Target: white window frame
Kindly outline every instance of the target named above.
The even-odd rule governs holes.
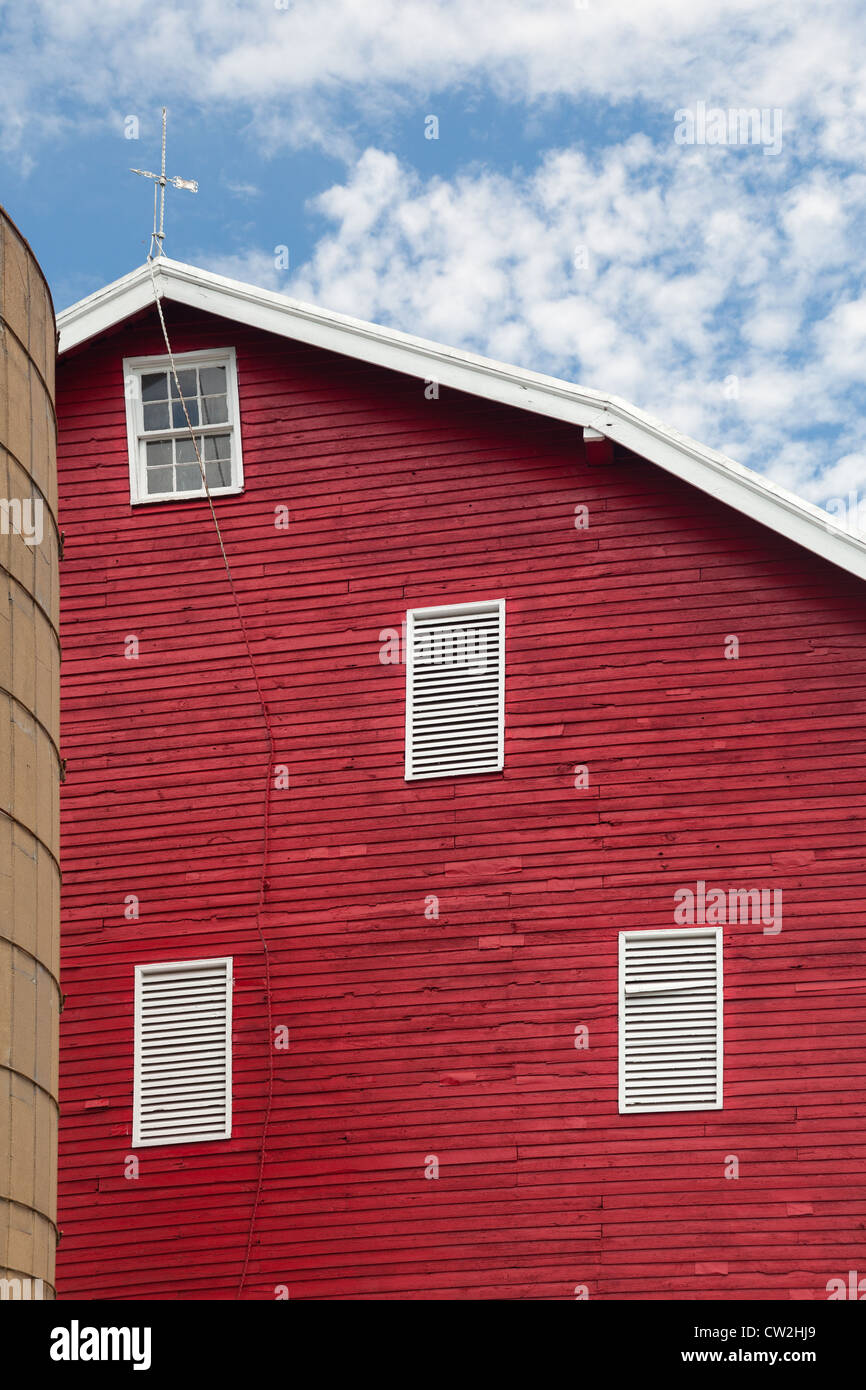
[[[406,671],[404,757],[404,781],[432,780],[453,777],[478,776],[501,772],[504,767],[505,684],[505,631],[506,599],[480,600],[460,604],[408,609],[406,615],[405,655]],[[434,617],[447,617],[485,610],[499,613],[499,637],[500,663],[498,693],[498,740],[496,765],[490,768],[448,772],[411,773],[411,754],[413,731],[414,681],[414,637],[416,620]]]
[[[190,436],[185,421],[182,428],[144,432],[141,375],[152,371],[171,370],[171,358],[166,354],[157,356],[123,358],[130,485],[130,498],[132,506],[205,498],[204,487],[189,491],[148,494],[146,489],[145,442],[149,439],[165,439]],[[228,433],[231,438],[231,483],[228,487],[210,488],[211,497],[236,495],[242,492],[244,486],[236,355],[234,347],[227,347],[174,354],[174,363],[179,371],[191,367],[225,365],[226,372],[228,420],[217,430],[212,427],[204,427],[204,433]],[[128,389],[131,377],[136,381],[135,390]],[[202,427],[193,427],[193,433],[202,432]]]
[[[724,991],[723,986],[723,928],[714,926],[706,927],[696,927],[620,931],[619,936],[618,960],[618,1113],[632,1117],[649,1113],[699,1112],[723,1109],[723,1079],[724,1075],[723,1024]],[[631,939],[653,937],[668,940],[677,939],[682,940],[693,939],[697,936],[714,936],[716,944],[716,1097],[714,1103],[667,1103],[626,1108],[625,961],[626,942]]]
[[[231,1137],[233,1076],[232,1039],[233,956],[139,964],[135,966],[134,1003],[134,1063],[132,1148],[166,1146],[177,1144],[220,1141]],[[223,964],[226,968],[226,1070],[227,1074],[225,1123],[223,1132],[195,1137],[187,1135],[176,1138],[141,1139],[141,1066],[142,1020],[142,983],[145,975],[214,966]]]

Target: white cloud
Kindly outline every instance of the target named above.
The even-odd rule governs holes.
[[[278,268],[276,255],[259,249],[217,256],[200,253],[194,262],[217,274],[263,288],[285,293],[289,292],[287,270]]]
[[[808,174],[780,206],[773,187],[752,183],[749,170],[737,157],[654,147],[638,135],[594,162],[573,149],[550,154],[533,174],[511,177],[484,172],[426,181],[381,150],[367,149],[347,179],[314,201],[329,225],[309,261],[290,278],[293,296],[617,393],[720,448],[733,439],[740,457],[820,501],[822,472],[855,441],[845,387],[866,378],[866,298],[837,302],[833,266],[826,268],[802,230],[814,220],[815,185]],[[839,182],[824,225],[836,225],[844,203],[866,217],[866,197],[857,175]],[[797,435],[822,423],[827,429],[820,448],[793,448]],[[587,268],[576,267],[574,249],[585,245]],[[817,324],[807,333],[802,326],[819,304]],[[822,274],[830,286],[822,302]]]
[[[261,196],[261,190],[257,185],[248,182],[227,180],[225,183],[226,188],[235,196],[240,198],[249,199]]]
[[[307,264],[286,275],[269,246],[202,261],[223,272],[358,315],[615,391],[812,496],[861,466],[860,401],[866,370],[866,297],[860,265],[866,218],[866,68],[862,61],[866,11],[857,0],[819,8],[810,0],[735,0],[709,9],[687,0],[590,0],[586,10],[570,0],[332,0],[294,0],[284,10],[269,0],[111,0],[32,0],[26,8],[0,2],[5,29],[0,71],[0,151],[25,165],[81,129],[121,128],[123,116],[180,100],[234,115],[261,161],[287,145],[321,149],[343,161],[347,172],[313,203],[323,232]],[[474,167],[426,179],[386,151],[394,131],[422,121],[445,92],[517,102],[537,134],[555,125],[562,145],[528,171]],[[783,152],[675,145],[673,113],[702,101],[711,106],[781,109]],[[245,178],[228,186],[237,198],[253,198],[257,185]]]
[[[6,4],[1,88],[9,138],[14,138],[15,112],[24,113],[31,141],[52,113],[102,114],[106,120],[119,109],[179,98],[252,110],[263,138],[349,150],[343,103],[384,123],[413,110],[420,124],[428,94],[480,82],[502,99],[544,102],[557,95],[607,103],[644,102],[673,126],[673,112],[700,99],[722,107],[781,107],[786,135],[825,149],[834,158],[856,163],[866,142],[866,74],[861,56],[866,14],[857,0],[843,0],[828,9],[803,0],[772,7],[763,0],[735,0],[709,9],[685,0],[593,0],[585,10],[566,0],[334,0],[324,11],[319,0],[294,0],[284,9],[262,0],[76,0],[75,5],[33,0],[26,6]]]

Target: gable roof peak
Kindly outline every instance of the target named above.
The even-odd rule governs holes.
[[[281,293],[266,290],[162,256],[141,266],[59,313],[59,353],[65,354],[153,304],[155,284],[159,296],[252,327],[503,404],[569,423],[615,442],[852,574],[866,580],[866,538],[837,525],[829,514],[754,471],[666,425],[621,398],[297,301]]]

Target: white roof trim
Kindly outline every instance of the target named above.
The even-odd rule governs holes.
[[[596,431],[849,572],[866,579],[866,538],[839,527],[828,513],[721,454],[694,441],[616,397],[328,311],[163,257],[153,263],[160,296],[234,321],[451,388]],[[154,295],[147,263],[59,314],[59,351],[63,354],[151,305]]]

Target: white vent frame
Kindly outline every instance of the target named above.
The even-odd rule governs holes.
[[[619,933],[618,981],[618,1097],[620,1114],[633,1115],[652,1113],[717,1110],[723,1108],[724,1045],[723,933],[722,927],[691,927],[682,929],[628,930]],[[647,941],[652,940],[683,944],[696,939],[713,939],[715,946],[715,1076],[714,1097],[711,1102],[678,1101],[669,1099],[650,1104],[628,1103],[626,1029],[626,956],[628,945],[633,940]],[[658,991],[670,994],[677,991]]]
[[[144,373],[171,369],[173,359],[167,354],[124,358],[122,363],[125,399],[131,506],[141,506],[156,503],[206,499],[204,487],[189,491],[149,494],[146,489],[145,442],[148,437],[163,437],[172,433],[186,437],[190,433],[186,424],[174,431],[156,431],[150,436],[144,432],[141,378]],[[173,354],[174,363],[179,373],[183,368],[203,366],[226,366],[228,420],[219,431],[231,436],[231,484],[225,487],[210,488],[210,496],[215,497],[238,495],[244,491],[244,479],[236,351],[234,346]],[[130,390],[130,379],[135,379],[137,384],[135,390]],[[194,427],[193,433],[201,432]]]
[[[232,1115],[232,1028],[233,960],[231,956],[149,963],[135,966],[134,1005],[134,1064],[132,1148],[138,1148],[224,1140],[231,1137]],[[143,1124],[142,1091],[143,996],[145,979],[153,976],[188,973],[193,975],[204,969],[211,970],[216,966],[223,966],[225,973],[225,1069],[224,1075],[225,1095],[224,1125],[221,1132],[194,1133],[194,1125],[190,1123],[190,1132],[168,1136],[147,1137],[148,1127]]]
[[[506,632],[506,598],[499,598],[452,605],[409,609],[406,615],[405,640],[406,688],[405,695],[405,760],[404,777],[407,782],[455,777],[482,775],[501,772],[504,767]],[[416,623],[431,619],[464,618],[472,613],[498,615],[499,670],[498,681],[497,734],[496,752],[487,765],[469,768],[448,768],[420,771],[414,770],[415,760],[415,639]]]

